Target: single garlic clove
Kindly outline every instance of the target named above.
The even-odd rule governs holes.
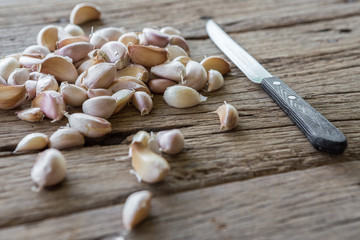
[[[128,47],[128,53],[133,63],[141,65],[147,68],[149,68],[159,64],[164,63],[167,59],[168,61],[168,53],[165,49],[154,46],[131,45],[130,45]]]
[[[112,27],[105,27],[107,28],[100,29],[95,32],[97,34],[98,34],[104,38],[108,41],[116,41],[125,33],[125,29],[124,28]]]
[[[2,77],[0,75],[0,85],[7,85],[7,81]]]
[[[19,62],[20,66],[32,70],[37,70],[39,65],[42,63],[42,59],[40,58],[25,56],[24,55],[20,57]]]
[[[56,45],[57,45],[57,49],[60,49],[68,45],[75,43],[89,43],[90,39],[90,37],[86,36],[72,36],[70,37],[64,38],[58,41]]]
[[[18,61],[13,57],[7,57],[9,58],[0,59],[0,77],[4,78],[7,81],[10,75],[16,68],[20,68],[20,65]]]
[[[179,30],[169,26],[167,26],[162,28],[161,27],[160,32],[170,35],[179,35],[180,37],[181,33]]]
[[[44,46],[40,45],[33,45],[28,47],[23,51],[22,56],[26,56],[36,58],[42,59],[46,57],[50,52],[48,48]]]
[[[73,128],[79,131],[85,136],[90,138],[94,138],[101,137],[111,132],[111,123],[106,120],[102,118],[96,117],[82,113],[74,113],[74,114],[67,116],[69,121],[69,125]]]
[[[56,43],[58,40],[58,27],[54,25],[47,25],[40,30],[37,36],[37,44],[43,46],[47,48],[52,52],[56,49]]]
[[[93,50],[94,46],[91,44],[87,42],[76,42],[65,46],[55,51],[54,53],[57,55],[70,57],[73,61],[74,62],[78,61],[86,57],[91,50]]]
[[[177,108],[186,108],[194,106],[204,101],[206,101],[207,98],[201,95],[195,90],[192,88],[184,86],[179,85],[175,85],[175,86],[168,87],[164,93],[163,97],[166,103],[170,106]]]
[[[114,63],[117,68],[117,69],[121,69],[128,65],[129,61],[129,56],[127,52],[127,48],[121,43],[116,41],[109,41],[102,46],[101,49],[106,55],[107,62],[109,62]]]
[[[229,130],[233,129],[237,126],[239,119],[239,115],[236,109],[231,105],[226,102],[224,102],[224,104],[217,108],[218,109],[214,112],[218,114],[221,124],[220,129],[221,130]]]
[[[42,120],[44,116],[44,115],[40,108],[29,108],[16,113],[18,118],[19,118],[22,120],[29,122],[38,122]]]
[[[185,50],[188,55],[190,52],[190,50],[187,42],[183,37],[176,35],[171,35],[169,38],[169,44],[172,45],[176,45],[180,47]]]
[[[72,59],[61,56],[57,56],[53,55],[52,56],[48,56],[42,60],[40,71],[42,73],[53,75],[58,81],[66,81],[69,83],[74,83],[76,80],[78,76],[77,70],[71,62],[71,60]]]
[[[40,93],[32,102],[31,108],[32,107],[37,107],[41,109],[41,110],[47,118],[53,119],[55,121],[61,120],[63,118],[66,106],[62,96],[60,93],[53,90],[48,90],[50,91],[45,91]]]
[[[97,96],[99,97],[94,97],[87,100],[83,103],[82,108],[83,112],[86,114],[93,116],[107,119],[108,118],[113,114],[116,107],[116,99],[110,96]]]
[[[27,100],[31,100],[35,98],[36,96],[36,90],[37,84],[38,82],[34,80],[27,80],[25,83],[25,87],[27,91],[27,96],[28,94]]]
[[[160,147],[160,151],[170,154],[176,154],[182,151],[182,150],[184,146],[184,137],[181,131],[177,129],[171,129],[173,130],[162,131],[157,134],[157,140]]]
[[[145,146],[148,146],[148,144],[151,138],[151,135],[147,132],[142,130],[140,131],[139,131],[133,136],[131,144],[138,142],[136,143],[142,143],[144,147]]]
[[[169,60],[171,61],[181,56],[188,57],[188,55],[185,50],[180,47],[176,45],[170,45],[166,47],[167,52],[168,50],[169,56]]]
[[[2,58],[8,58],[12,57],[16,59],[18,62],[22,54],[20,53],[14,53],[12,54],[7,55],[4,57]]]
[[[211,70],[211,69],[219,71],[223,76],[231,71],[231,67],[230,63],[223,58],[222,57],[214,56],[209,56],[211,57],[207,57],[200,62],[200,63],[206,70],[207,71]]]
[[[145,39],[146,45],[158,46],[159,47],[163,48],[167,46],[169,42],[169,37],[168,35],[157,30],[152,28],[144,28],[142,32]]]
[[[113,94],[111,90],[107,89],[100,88],[94,89],[91,88],[87,90],[87,95],[89,99],[92,98],[102,96],[111,96]]]
[[[137,33],[133,32],[129,32],[127,33],[126,33],[120,36],[118,40],[119,42],[123,43],[126,47],[130,44],[135,45],[139,45],[139,37]]]
[[[222,75],[219,71],[211,69],[211,70],[208,71],[208,74],[207,87],[204,89],[208,92],[212,92],[218,90],[223,87],[224,83],[224,79]]]
[[[31,171],[31,178],[35,185],[34,191],[38,192],[39,191],[46,187],[55,185],[63,181],[66,175],[66,161],[64,157],[59,150],[51,148],[37,154],[36,161]]]
[[[114,82],[116,74],[117,69],[114,64],[108,63],[99,63],[89,68],[85,73],[82,80],[82,85],[86,87],[87,88],[108,88]]]
[[[130,76],[134,77],[143,82],[147,83],[149,80],[149,74],[146,68],[140,65],[134,64],[129,64],[129,65],[122,69],[117,71],[116,79],[117,78],[125,76]]]
[[[46,147],[47,146],[49,137],[46,135],[42,133],[33,133],[29,134],[20,140],[14,152],[25,151],[29,151],[40,150]]]
[[[131,194],[127,199],[125,202],[123,209],[122,218],[123,224],[126,230],[130,231],[132,229],[144,220],[148,215],[150,211],[151,207],[151,200],[152,194],[151,192],[146,190],[142,190]]]
[[[74,66],[77,70],[79,73],[78,69],[81,65],[83,63],[87,61],[88,60],[90,60],[90,58],[91,57],[87,56],[85,57],[80,60],[73,63]]]
[[[26,100],[27,96],[27,91],[25,85],[0,85],[0,109],[8,110],[9,109],[13,109],[17,107],[23,103]]]
[[[30,76],[30,73],[28,69],[24,68],[16,68],[9,76],[7,81],[9,85],[21,85],[25,84],[26,81],[29,80]]]
[[[63,149],[79,147],[83,146],[85,142],[85,139],[83,135],[78,130],[71,128],[61,128],[56,131],[50,136],[49,140],[49,144],[48,144],[50,148],[54,148],[59,150]]]
[[[131,99],[134,94],[135,91],[134,90],[126,89],[122,89],[113,94],[112,97],[115,98],[116,102],[116,107],[113,114],[115,114],[119,112],[129,103]]]
[[[185,68],[183,64],[177,61],[173,61],[165,63],[152,67],[151,69],[151,73],[161,78],[172,80],[179,83],[180,82],[185,78],[186,72]]]
[[[88,99],[86,90],[73,84],[69,84],[66,82],[62,82],[60,86],[60,93],[62,96],[66,104],[70,106],[77,107],[81,106],[83,103],[84,102]]]
[[[50,75],[43,75],[41,76],[40,76],[37,82],[36,89],[36,95],[38,95],[42,92],[52,90],[57,91],[59,87],[58,83],[54,77]]]
[[[147,93],[142,91],[137,91],[139,92],[135,92],[132,98],[132,103],[135,107],[135,108],[139,110],[141,114],[141,116],[149,114],[153,107],[153,103],[152,99]]]
[[[123,76],[125,77],[120,77],[114,81],[114,82],[110,87],[109,89],[114,93],[115,93],[120,90],[125,89],[132,89],[136,91],[143,91],[150,95],[151,95],[151,93],[146,84],[143,82],[134,77],[128,76]]]
[[[79,26],[75,24],[67,24],[64,29],[64,31],[73,36],[84,36],[85,34],[84,30]]]
[[[47,75],[39,72],[31,72],[29,76],[30,77],[29,79],[31,80],[38,81],[40,77],[45,75]]]
[[[70,16],[70,23],[73,24],[80,25],[90,21],[96,20],[100,19],[101,15],[101,11],[100,7],[92,3],[80,3],[75,6],[72,10]]]
[[[86,61],[82,62],[78,68],[77,67],[77,71],[79,75],[90,68],[91,67],[98,63],[99,63],[99,62],[93,59],[87,59]]]
[[[101,48],[104,44],[108,42],[108,40],[107,39],[103,37],[99,34],[95,32],[95,33],[92,34],[90,38],[90,43],[97,49]]]
[[[202,65],[195,61],[190,60],[187,64],[186,67],[186,75],[183,82],[184,85],[195,89],[196,90],[200,90],[204,88],[207,82],[207,73],[205,69]]]
[[[172,86],[176,85],[176,82],[166,79],[156,78],[158,79],[153,79],[148,82],[148,86],[151,92],[154,93],[159,94],[163,94],[167,88]]]
[[[191,60],[192,60],[190,57],[186,56],[180,56],[176,57],[173,61],[177,61],[181,63],[186,67],[187,63]]]

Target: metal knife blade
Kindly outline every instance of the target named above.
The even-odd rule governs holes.
[[[290,118],[306,136],[315,149],[332,154],[340,154],[347,148],[347,141],[345,135],[331,123],[322,115],[312,107],[294,91],[281,80],[277,77],[273,76],[258,62],[246,51],[240,46],[213,21],[209,20],[206,25],[206,29],[209,36],[213,41],[236,66],[252,81],[260,84],[265,91],[279,106]]]

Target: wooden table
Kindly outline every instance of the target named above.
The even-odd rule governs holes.
[[[87,140],[85,147],[61,151],[68,161],[68,174],[65,182],[57,188],[36,193],[31,191],[30,171],[37,153],[12,154],[14,147],[24,135],[34,132],[51,133],[67,123],[66,119],[52,124],[48,118],[40,123],[29,123],[19,120],[15,115],[16,110],[0,111],[1,120],[0,131],[0,239],[123,239],[216,239],[359,239],[360,233],[360,60],[360,2],[336,0],[300,0],[296,1],[276,0],[235,0],[183,1],[163,0],[151,1],[141,0],[125,1],[107,0],[97,2],[103,9],[103,20],[82,26],[89,33],[92,25],[97,29],[107,26],[125,27],[130,31],[139,31],[146,26],[171,26],[180,29],[189,42],[192,58],[199,61],[206,55],[223,55],[208,38],[204,27],[207,19],[212,18],[262,63],[270,72],[284,80],[307,101],[340,129],[348,137],[348,149],[341,155],[333,156],[316,151],[298,129],[258,85],[251,82],[236,67],[226,76],[224,88],[216,92],[203,94],[209,97],[206,102],[190,109],[177,109],[167,106],[160,95],[154,96],[154,109],[148,116],[141,116],[131,105],[110,120],[113,132],[101,139]],[[71,10],[75,3],[71,0],[44,1],[40,0],[2,0],[0,4],[0,54],[5,55],[21,51],[26,47],[36,43],[37,32],[46,24],[66,25]],[[132,164],[128,161],[114,161],[116,157],[126,156],[131,138],[138,130],[157,131],[179,127],[186,137],[185,149],[177,156],[166,156],[171,166],[171,171],[163,182],[153,185],[138,182],[129,172]],[[121,214],[124,201],[131,192],[147,188],[155,193],[150,217],[133,232],[127,234],[122,225]],[[217,115],[212,113],[224,101],[234,104],[240,115],[239,126],[233,131],[220,133]]]

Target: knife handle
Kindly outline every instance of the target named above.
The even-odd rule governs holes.
[[[315,149],[332,154],[340,154],[347,148],[347,140],[343,133],[331,123],[322,115],[312,107],[294,91],[278,78],[276,76],[262,79],[261,86],[267,93],[280,107],[290,118],[306,136]]]

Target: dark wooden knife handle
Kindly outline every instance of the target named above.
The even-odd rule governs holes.
[[[347,140],[343,133],[331,123],[322,115],[312,107],[294,91],[278,78],[276,76],[262,79],[261,86],[267,93],[281,108],[307,137],[314,148],[332,154],[340,154],[347,148]]]

